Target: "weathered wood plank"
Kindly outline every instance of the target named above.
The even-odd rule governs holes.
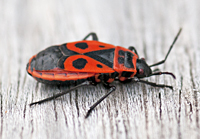
[[[200,138],[200,73],[200,44],[199,39],[200,31],[199,10],[200,2],[197,0],[185,1],[162,0],[158,1],[154,0],[150,1],[146,0],[126,0],[128,1],[113,0],[105,1],[87,0],[83,1],[79,0],[69,1],[43,0],[39,1],[33,0],[16,0],[10,1],[0,0],[0,7],[0,88],[0,98],[1,102],[0,106],[0,138],[92,138],[135,138],[142,139],[146,138],[150,139],[171,138]],[[172,71],[178,79],[174,80],[168,76],[162,76],[152,77],[148,79],[149,81],[168,84],[174,86],[174,91],[167,89],[160,89],[141,84],[132,83],[123,85],[119,83],[114,83],[118,89],[97,107],[88,119],[84,118],[88,107],[108,91],[101,84],[94,87],[84,87],[70,93],[65,96],[50,102],[29,108],[28,104],[70,88],[46,85],[37,82],[27,74],[25,68],[28,61],[31,56],[51,45],[80,40],[87,34],[92,31],[96,32],[101,41],[126,47],[134,45],[139,53],[140,57],[144,57],[151,64],[163,59],[175,35],[181,26],[183,31],[165,64],[158,67],[163,71]]]

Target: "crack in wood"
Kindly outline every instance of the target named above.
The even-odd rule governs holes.
[[[75,104],[77,111],[77,115],[79,118],[80,115],[78,101],[78,90],[75,90]]]
[[[181,111],[181,102],[182,104],[181,100],[181,96],[182,92],[183,91],[179,90],[179,103],[178,116],[177,120],[178,124],[178,139],[181,139],[182,137],[180,129],[181,131],[180,127],[181,129],[180,125]]]
[[[64,108],[63,104],[64,106],[62,99],[61,102],[62,103],[61,106],[64,116],[65,120],[65,124],[67,128],[68,126],[68,122],[67,118]]]
[[[24,106],[23,110],[24,108],[23,113],[23,118],[25,119],[26,118],[26,114],[27,102],[27,98],[24,105]]]
[[[18,97],[19,93],[20,79],[21,76],[20,69],[18,70],[18,74],[17,81],[18,79],[17,84],[17,90],[16,94],[15,105],[17,104]]]
[[[197,91],[194,91],[194,87],[195,89],[196,87],[193,77],[195,77],[193,75],[193,71],[192,71],[194,66],[192,64],[191,57],[190,59],[190,73],[192,85],[194,93],[194,98],[195,102],[194,103],[196,104],[194,104],[196,111],[196,124],[197,128],[200,128],[199,121],[199,114],[198,116],[199,112],[198,105],[198,100]],[[192,111],[192,105],[190,102],[190,107],[191,107],[190,111]]]
[[[56,101],[55,103],[56,100],[54,98],[53,103],[54,110],[55,116],[55,121],[57,121],[57,116],[58,118],[57,114],[58,116],[56,106]]]
[[[147,118],[149,118],[148,114],[148,110],[147,101],[148,103],[147,96],[147,87],[144,86],[147,86],[143,84],[142,87],[143,92],[142,90],[143,94],[143,101],[145,116],[145,122],[146,134],[146,138],[149,139],[149,129],[148,125],[149,123],[149,119]]]

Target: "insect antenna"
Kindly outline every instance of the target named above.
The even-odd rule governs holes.
[[[179,31],[173,41],[169,49],[167,55],[166,53],[165,59],[156,63],[149,66],[150,67],[156,66],[164,63],[166,60],[170,52],[174,45],[180,34],[182,30],[182,28],[180,28]]]
[[[169,72],[156,72],[154,73],[153,73],[149,76],[157,75],[166,74],[170,75],[175,79],[176,79],[175,75],[173,73]]]

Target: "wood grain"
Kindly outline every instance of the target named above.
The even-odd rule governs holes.
[[[68,1],[46,0],[12,0],[12,1],[0,0],[0,88],[0,138],[34,138],[40,139],[50,138],[54,139],[61,138],[73,139],[74,138],[82,139],[107,138],[120,139],[124,138],[133,139],[159,139],[163,138],[196,139],[200,138],[200,46],[200,22],[199,18],[200,12],[200,2],[197,0],[184,1],[178,0],[158,0],[128,0],[124,1],[116,0],[87,0],[83,1],[79,0]],[[50,102],[32,107],[27,106],[32,102],[42,99],[70,88],[71,87],[45,85],[37,82],[27,74],[25,68],[30,57],[49,46],[83,39],[89,32],[93,31],[97,33],[100,41],[125,47],[132,46],[136,47],[140,57],[145,57],[146,61],[150,64],[157,62],[163,59],[168,49],[180,27],[184,28],[182,33],[164,65],[159,66],[160,70],[173,72],[176,76],[176,80],[166,75],[147,78],[148,81],[173,85],[175,90],[154,88],[147,85],[136,83],[125,84],[115,83],[117,90],[96,108],[88,119],[84,118],[88,107],[108,91],[101,84],[94,87],[84,87],[72,92],[65,96]]]

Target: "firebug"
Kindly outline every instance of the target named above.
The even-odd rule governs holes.
[[[94,104],[90,107],[86,115],[87,118],[92,110],[102,101],[116,89],[116,87],[110,84],[114,81],[119,81],[123,83],[130,82],[138,82],[150,85],[156,87],[164,87],[172,89],[172,86],[150,82],[140,79],[142,78],[149,77],[155,75],[159,75],[166,74],[170,75],[175,78],[174,74],[169,72],[152,71],[151,67],[157,66],[165,62],[169,54],[177,39],[180,34],[182,29],[180,29],[178,33],[174,39],[164,59],[164,60],[158,62],[149,66],[146,62],[144,58],[140,59],[136,50],[134,47],[124,48],[125,47],[116,46],[98,41],[97,35],[93,32],[88,34],[83,40],[79,41],[66,43],[49,47],[30,58],[26,69],[29,75],[33,77],[38,81],[47,84],[53,84],[64,85],[77,84],[76,86],[65,92],[60,93],[51,97],[35,102],[34,102],[29,105],[39,104],[51,100],[68,93],[71,91],[83,86],[95,85],[101,82],[105,87],[109,89],[108,93],[107,93]],[[93,40],[87,40],[91,36]]]

